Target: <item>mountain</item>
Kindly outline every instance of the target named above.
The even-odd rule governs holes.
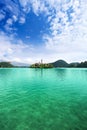
[[[77,68],[87,68],[87,61],[81,62],[82,63],[77,62],[73,62],[69,64],[65,61],[63,60],[60,60],[56,61],[52,63],[49,63],[53,65],[53,67],[64,67]]]
[[[10,68],[15,67],[9,62],[0,62],[0,68]]]
[[[5,68],[18,67],[18,68],[21,67],[29,67],[30,65],[26,63],[13,62],[1,61],[0,62],[0,68]]]
[[[66,61],[62,60],[57,60],[59,61],[56,61],[52,63],[51,64],[55,67],[68,67],[69,65]]]

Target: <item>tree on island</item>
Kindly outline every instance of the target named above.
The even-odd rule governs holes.
[[[32,68],[53,68],[53,65],[49,64],[42,64],[37,63],[33,64],[29,67]]]
[[[42,58],[41,60],[41,64],[40,62],[38,63],[33,64],[29,67],[32,68],[53,68],[53,65],[52,64],[44,63],[43,62]]]

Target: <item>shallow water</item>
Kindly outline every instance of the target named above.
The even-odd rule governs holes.
[[[87,130],[87,69],[73,69],[69,68],[55,69],[39,69],[19,68],[15,68],[11,69],[0,69],[0,130]]]

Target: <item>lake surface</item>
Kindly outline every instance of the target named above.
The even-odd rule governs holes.
[[[15,68],[11,69],[0,69],[0,130],[87,130],[87,69],[74,69],[70,68],[54,69],[39,69],[19,68]]]

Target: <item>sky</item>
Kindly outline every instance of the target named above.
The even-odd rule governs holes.
[[[31,64],[32,63],[39,62],[42,58],[44,63],[45,62],[53,62],[57,60],[62,59],[70,63],[70,62],[74,62],[78,61],[79,62],[87,60],[87,0],[0,0],[0,61],[7,61],[25,63]]]

